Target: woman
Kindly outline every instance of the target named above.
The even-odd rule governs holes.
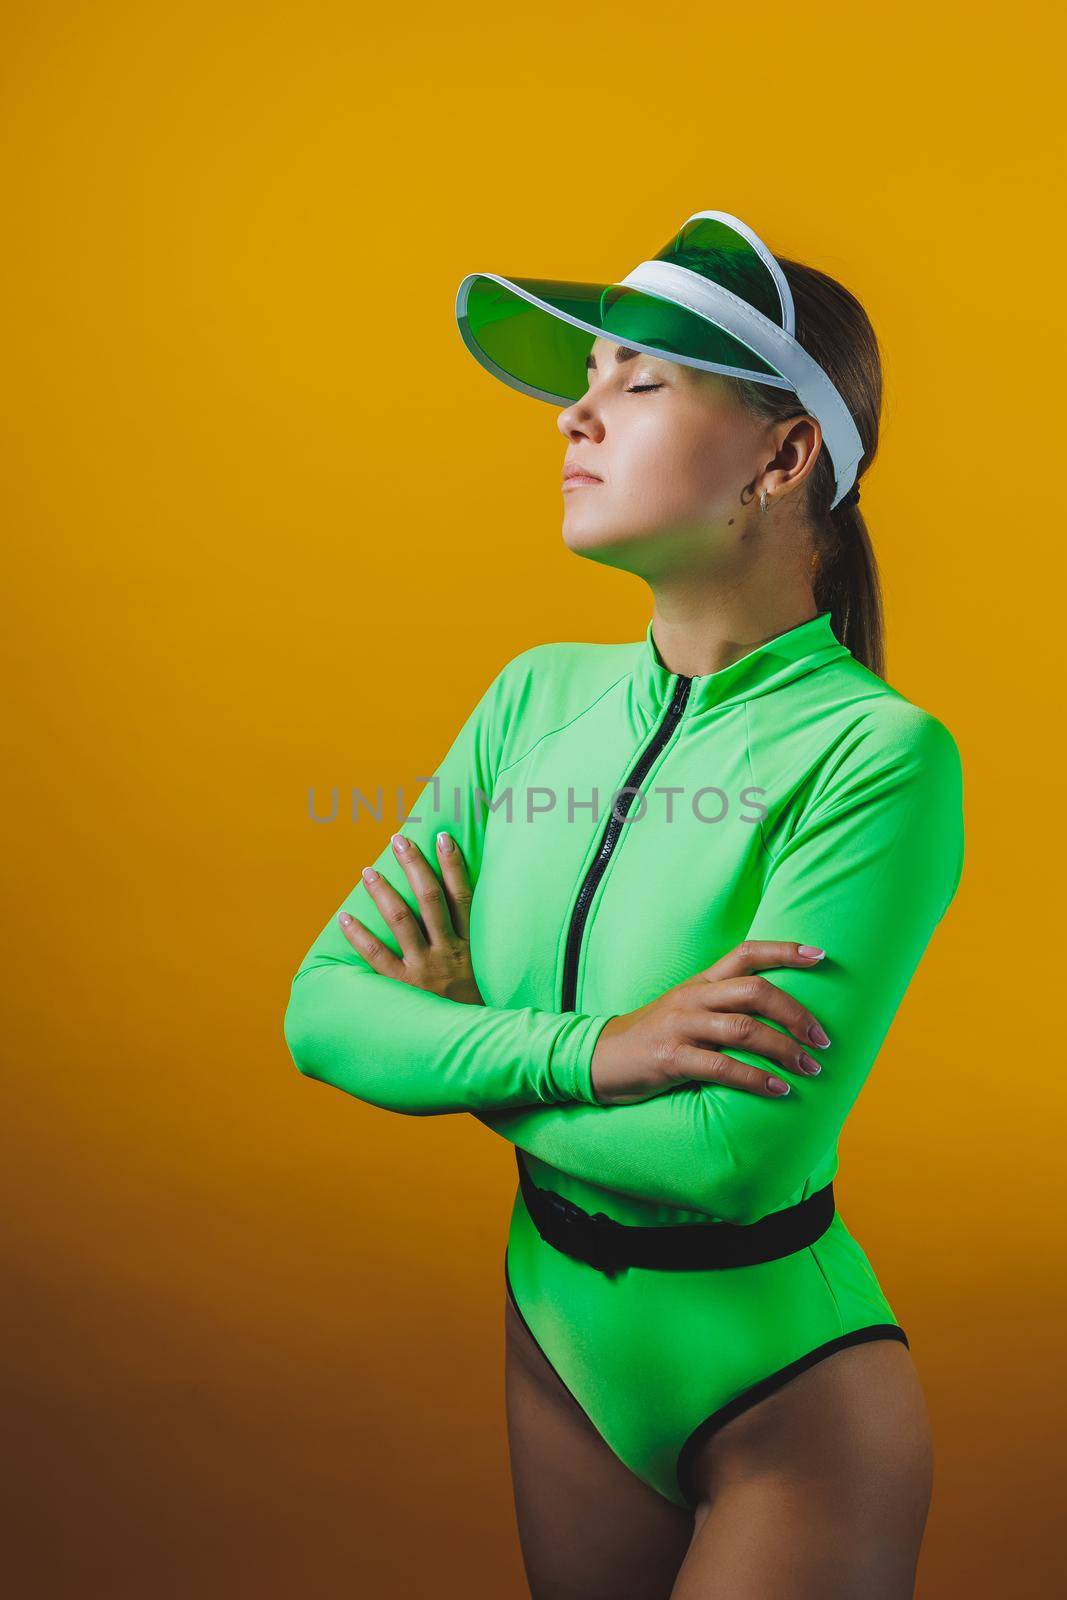
[[[957,746],[945,726],[885,682],[878,579],[853,480],[876,453],[881,381],[876,339],[861,306],[830,277],[774,255],[739,219],[714,211],[693,216],[658,255],[613,286],[470,275],[457,300],[463,339],[488,370],[522,391],[563,406],[565,540],[571,551],[644,578],[655,604],[639,644],[548,643],[519,653],[494,678],[403,826],[313,945],[293,983],[285,1035],[300,1070],[377,1105],[413,1114],[469,1110],[515,1146],[519,1174],[505,1259],[507,1410],[519,1533],[534,1600],[799,1599],[910,1597],[933,1479],[928,1418],[906,1335],[833,1201],[838,1136],[963,868],[962,780]]]

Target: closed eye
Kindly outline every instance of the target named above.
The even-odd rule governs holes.
[[[651,384],[630,386],[625,392],[645,392],[665,386],[661,383],[655,383]]]

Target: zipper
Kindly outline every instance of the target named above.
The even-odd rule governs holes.
[[[692,678],[680,675],[671,699],[661,721],[633,767],[623,787],[626,791],[613,806],[601,840],[600,847],[583,880],[570,921],[564,959],[561,1011],[573,1011],[575,1006],[578,964],[582,938],[592,900],[621,832],[624,819],[634,800],[633,790],[638,787],[660,751],[670,738],[682,715],[691,689]]]

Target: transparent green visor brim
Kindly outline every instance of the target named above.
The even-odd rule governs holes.
[[[792,388],[783,375],[739,339],[699,314],[647,293],[624,286],[523,278],[502,280],[490,275],[473,275],[460,286],[456,309],[462,338],[483,366],[512,386],[541,399],[563,406],[573,404],[590,386],[586,360],[597,337],[719,373]]]

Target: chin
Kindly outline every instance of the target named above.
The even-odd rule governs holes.
[[[564,517],[562,532],[563,542],[571,552],[621,568],[634,570],[633,563],[639,554],[657,541],[657,531],[644,525],[619,526],[618,522],[606,516],[588,516],[569,514]]]
[[[625,537],[609,522],[599,519],[568,516],[563,521],[562,534],[564,543],[573,551],[583,553],[602,550],[606,551],[625,542]]]

